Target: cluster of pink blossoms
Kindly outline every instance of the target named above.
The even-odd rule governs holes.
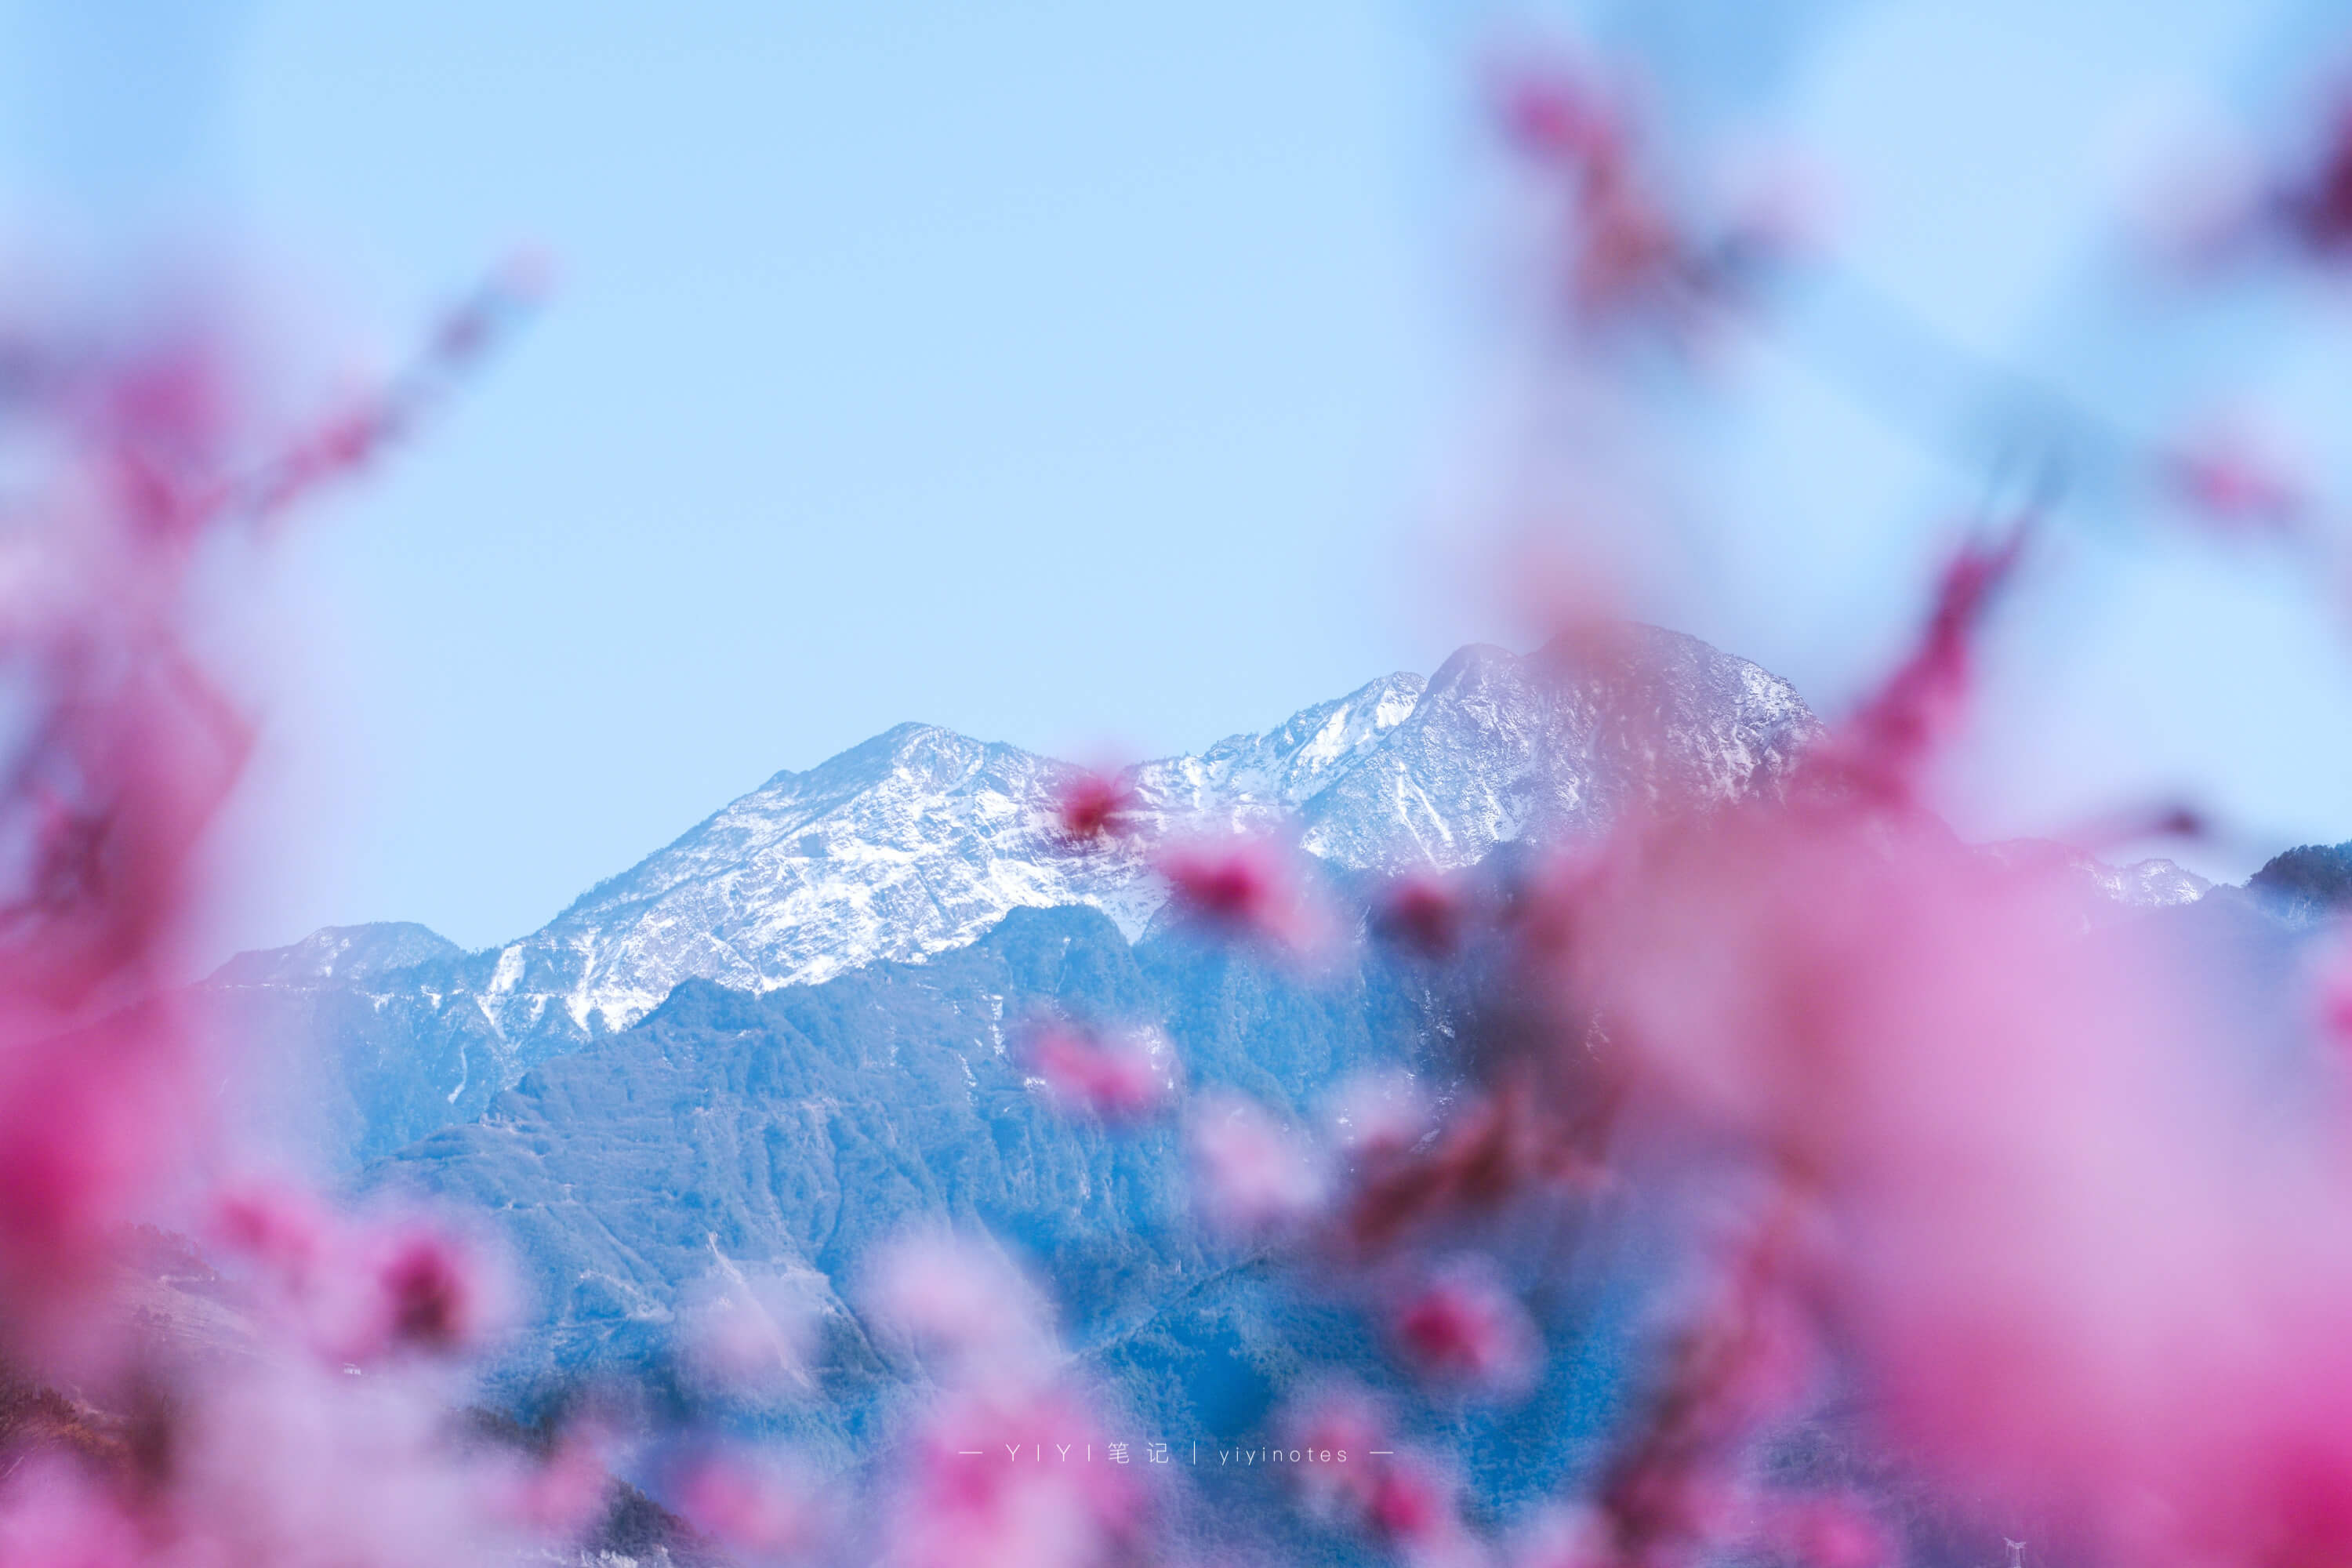
[[[1412,1259],[1530,1195],[1580,1204],[1634,1170],[1708,1170],[1727,1217],[1688,1306],[1659,1335],[1647,1395],[1605,1465],[1517,1542],[1480,1538],[1441,1469],[1413,1459],[1368,1401],[1328,1398],[1296,1419],[1408,1457],[1301,1481],[1307,1510],[1426,1562],[1672,1565],[1755,1549],[1830,1568],[1868,1568],[1900,1550],[1891,1530],[1849,1491],[1776,1489],[1756,1468],[1760,1445],[1804,1419],[1832,1387],[1863,1390],[1865,1429],[1922,1484],[2009,1517],[2051,1521],[2103,1560],[2306,1562],[2352,1549],[2352,1447],[2335,1327],[2352,1314],[2352,1173],[2325,1118],[2288,1123],[2259,1115],[2251,1071],[2183,1023],[2195,1013],[2122,933],[2084,937],[2080,889],[2058,867],[2013,864],[1970,851],[1919,805],[1924,779],[1970,702],[1975,628],[2018,559],[2015,541],[1954,558],[1916,651],[1811,752],[1782,795],[1726,806],[1640,810],[1525,883],[1516,900],[1460,901],[1477,940],[1500,943],[1542,1016],[1496,1043],[1427,1129],[1327,1147],[1233,1096],[1205,1095],[1187,1110],[1210,1217],[1343,1273]],[[1391,1345],[1435,1395],[1463,1384],[1507,1400],[1529,1380],[1544,1346],[1496,1270],[1465,1261],[1381,1295]]]
[[[2032,1521],[2088,1561],[2266,1563],[2325,1560],[2352,1549],[2352,1397],[2334,1326],[2352,1318],[2352,1229],[2341,1131],[2325,1112],[2284,1115],[2185,978],[2124,929],[2086,935],[2082,888],[2063,865],[1982,855],[1959,843],[1923,804],[1979,696],[1971,664],[1988,605],[2017,574],[2030,536],[2016,528],[1951,557],[1916,647],[1771,796],[1704,808],[1638,802],[1600,839],[1560,848],[1504,891],[1425,875],[1401,881],[1369,913],[1369,931],[1431,962],[1497,952],[1523,1005],[1465,1059],[1435,1117],[1399,1136],[1322,1145],[1263,1108],[1205,1095],[1185,1110],[1207,1215],[1255,1244],[1287,1247],[1318,1271],[1415,1281],[1370,1293],[1399,1360],[1441,1398],[1451,1380],[1506,1400],[1546,1352],[1496,1269],[1432,1274],[1423,1261],[1534,1199],[1574,1209],[1642,1182],[1664,1192],[1695,1180],[1716,1196],[1694,1284],[1658,1326],[1634,1413],[1602,1460],[1519,1531],[1485,1531],[1440,1468],[1423,1466],[1370,1403],[1342,1399],[1299,1415],[1400,1456],[1391,1464],[1301,1480],[1307,1511],[1420,1561],[1665,1567],[1735,1551],[1853,1568],[1899,1557],[1900,1531],[1850,1487],[1774,1484],[1760,1457],[1841,1395],[1850,1426],[1915,1488],[1991,1521]],[[1515,81],[1504,107],[1514,142],[1574,195],[1567,270],[1579,308],[1678,329],[1691,304],[1718,296],[1708,249],[1652,199],[1623,116],[1580,81]],[[2315,521],[2305,488],[2237,443],[2148,447],[2144,466],[2219,530],[2288,533]],[[1283,951],[1297,877],[1269,839],[1158,853],[1173,898],[1213,927]],[[2327,264],[2330,162],[2302,198],[2268,208],[2279,237]],[[2315,1047],[2346,1032],[2339,969],[2314,984]],[[1655,717],[1632,707],[1605,718],[1635,735]]]
[[[479,1452],[455,1426],[467,1361],[497,1328],[507,1303],[491,1257],[464,1234],[418,1215],[348,1216],[294,1189],[224,1181],[240,1160],[209,1114],[232,1061],[216,1057],[177,1001],[197,900],[197,850],[246,760],[252,726],[198,650],[209,566],[247,532],[370,461],[421,418],[529,298],[531,278],[504,273],[453,311],[415,367],[323,421],[286,420],[272,408],[273,368],[245,354],[236,312],[223,308],[58,310],[0,323],[0,452],[12,481],[0,578],[0,674],[12,700],[0,774],[0,1360],[8,1374],[13,1452],[0,1482],[0,1561],[27,1568],[204,1568],[331,1562],[358,1565],[487,1562],[592,1524],[609,1479],[580,1480],[572,1457]],[[239,1306],[217,1310],[189,1296],[157,1310],[138,1262],[136,1224],[160,1217],[205,1236]]]

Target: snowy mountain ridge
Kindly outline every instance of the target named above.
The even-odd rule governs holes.
[[[1139,934],[1165,897],[1137,855],[1067,855],[1052,837],[1052,802],[1076,771],[1068,764],[924,724],[902,724],[808,771],[780,773],[632,868],[592,889],[540,931],[460,965],[449,991],[469,993],[498,1039],[517,1044],[547,1032],[586,1037],[627,1027],[688,976],[755,991],[824,979],[879,958],[906,960],[968,942],[1013,909],[1082,902],[1102,909],[1129,935]],[[1279,726],[1130,770],[1142,816],[1159,833],[1263,832],[1297,816],[1305,849],[1347,868],[1391,869],[1413,861],[1458,866],[1535,828],[1596,829],[1636,773],[1667,771],[1725,798],[1783,769],[1817,726],[1795,689],[1755,666],[1676,634],[1643,630],[1674,710],[1664,759],[1612,755],[1602,720],[1612,676],[1573,669],[1549,650],[1524,657],[1481,646],[1459,651],[1430,679],[1402,672],[1300,711]],[[299,974],[317,936],[273,957],[242,956],[223,977],[257,981],[268,963]]]
[[[1078,771],[1070,764],[929,725],[904,723],[803,772],[781,772],[625,871],[594,886],[538,931],[497,949],[467,953],[418,925],[331,928],[288,948],[232,959],[209,983],[247,1031],[282,1038],[289,1078],[318,1080],[288,1095],[341,1101],[343,1130],[361,1150],[383,1148],[480,1110],[538,1062],[630,1026],[690,978],[753,993],[824,981],[879,960],[914,961],[973,942],[1013,910],[1081,904],[1103,910],[1129,941],[1141,935],[1167,896],[1135,847],[1071,854],[1056,832],[1055,800]],[[1559,643],[1524,656],[1481,645],[1460,649],[1430,678],[1399,672],[1299,711],[1279,725],[1129,771],[1145,837],[1278,832],[1330,864],[1358,872],[1468,865],[1515,839],[1563,840],[1596,834],[1634,800],[1725,801],[1779,786],[1821,727],[1792,687],[1757,666],[1677,633],[1634,626],[1614,658],[1591,659]],[[303,1061],[322,1037],[341,1056],[331,1072]]]

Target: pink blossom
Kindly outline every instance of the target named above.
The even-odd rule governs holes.
[[[333,1215],[302,1191],[284,1184],[249,1184],[226,1188],[215,1204],[213,1232],[223,1244],[255,1266],[270,1299],[321,1355],[336,1362],[368,1363],[398,1352],[446,1356],[477,1350],[487,1334],[501,1324],[509,1307],[509,1286],[497,1260],[475,1240],[422,1218],[393,1216],[356,1223]]]
[[[286,447],[285,423],[268,406],[277,368],[246,348],[233,313],[217,304],[145,311],[136,321],[54,320],[19,328],[10,416],[18,462],[11,476],[10,571],[0,591],[0,662],[25,707],[0,787],[0,1270],[11,1282],[0,1328],[17,1356],[65,1353],[64,1339],[89,1340],[92,1316],[80,1309],[100,1278],[107,1236],[151,1205],[205,1153],[216,1071],[173,996],[196,900],[194,853],[245,765],[253,729],[199,656],[189,623],[205,542],[257,515],[252,476]]]
[[[1190,1119],[1188,1132],[1195,1178],[1196,1201],[1212,1224],[1231,1234],[1260,1235],[1294,1226],[1314,1215],[1325,1200],[1326,1182],[1318,1156],[1301,1136],[1281,1123],[1254,1101],[1233,1093],[1204,1096]]]
[[[1769,1503],[1759,1533],[1782,1555],[1805,1568],[1889,1568],[1902,1554],[1887,1531],[1855,1497],[1836,1492],[1775,1500]]]
[[[1645,826],[1638,853],[1582,913],[1572,946],[1574,974],[1663,1106],[1751,1153],[1770,1201],[1718,1304],[1695,1312],[1669,1362],[1656,1412],[1626,1450],[1602,1498],[1623,1539],[1687,1548],[1720,1530],[1725,1452],[1802,1387],[1806,1342],[1832,1324],[1893,1435],[1949,1485],[2063,1510],[2094,1534],[2146,1531],[2145,1498],[2169,1499],[2167,1550],[2324,1553],[2352,1536],[2352,1447],[2330,1422],[2352,1366],[2326,1322],[2352,1304],[2352,1235],[2312,1220],[2341,1194],[2334,1165],[2251,1113],[2251,1089],[2182,1035],[2188,1016],[2127,942],[2083,943],[2074,891],[2062,877],[1974,857],[1932,825],[1803,797],[1787,806]]]
[[[1391,1413],[1371,1394],[1351,1382],[1335,1382],[1311,1387],[1287,1400],[1277,1425],[1283,1445],[1315,1457],[1285,1472],[1307,1515],[1322,1524],[1350,1530],[1369,1529],[1383,1450],[1395,1448]]]
[[[1371,1255],[1438,1226],[1493,1212],[1522,1195],[1546,1191],[1580,1193],[1599,1190],[1611,1179],[1592,1145],[1605,1132],[1617,1089],[1605,1074],[1571,1094],[1554,1092],[1547,1081],[1552,1063],[1515,1063],[1496,1070],[1495,1084],[1483,1094],[1465,1095],[1434,1133],[1413,1145],[1365,1162],[1345,1200],[1344,1250]]]
[[[877,1323],[914,1348],[940,1353],[956,1372],[1025,1377],[1046,1352],[1051,1342],[1051,1310],[1042,1292],[995,1245],[977,1237],[926,1228],[908,1231],[884,1246],[867,1263],[865,1297]]]
[[[1082,1402],[1057,1385],[997,1386],[950,1394],[927,1418],[904,1497],[889,1512],[882,1562],[891,1568],[1077,1568],[1112,1562],[1133,1543],[1146,1516],[1141,1472],[1109,1461],[1107,1436]]]
[[[540,1540],[563,1543],[578,1542],[599,1524],[609,1506],[614,1484],[608,1465],[606,1436],[593,1424],[565,1426],[544,1456],[503,1476],[504,1485],[494,1496],[493,1510]]]
[[[1072,844],[1086,845],[1124,836],[1133,830],[1138,798],[1130,782],[1114,773],[1088,771],[1071,778],[1057,793],[1055,810],[1060,831]]]
[[[2315,158],[2305,174],[2281,191],[2275,203],[2286,232],[2320,260],[2335,260],[2352,246],[2352,106],[2339,106],[2326,122]]]
[[[153,1560],[138,1521],[120,1501],[69,1460],[45,1453],[19,1462],[0,1489],[0,1559],[15,1568],[130,1568]]]
[[[790,1276],[753,1279],[729,1263],[688,1304],[683,1314],[686,1336],[683,1351],[688,1371],[709,1394],[763,1395],[803,1392],[813,1387],[810,1364],[817,1339],[814,1306],[808,1294],[812,1280]]]
[[[1426,1094],[1410,1071],[1363,1069],[1344,1078],[1332,1095],[1326,1113],[1334,1144],[1345,1153],[1367,1162],[1383,1162],[1406,1153],[1433,1129],[1433,1112]]]
[[[1278,1415],[1279,1444],[1302,1454],[1303,1461],[1286,1467],[1286,1478],[1307,1516],[1324,1526],[1364,1535],[1396,1549],[1410,1563],[1432,1568],[1453,1568],[1484,1560],[1475,1538],[1462,1521],[1457,1500],[1458,1485],[1452,1473],[1428,1457],[1400,1445],[1390,1411],[1379,1399],[1353,1382],[1339,1381],[1314,1385],[1289,1399]]]
[[[89,1321],[74,1311],[73,1300],[100,1284],[110,1231],[128,1221],[194,1153],[201,1132],[186,1113],[193,1095],[194,1047],[161,1005],[90,1026],[76,1036],[12,1041],[0,1065],[0,1271],[12,1282],[0,1305],[0,1331],[14,1331],[47,1351],[67,1353],[66,1340],[81,1341]]]
[[[420,1226],[399,1229],[381,1239],[375,1269],[385,1340],[394,1346],[444,1355],[474,1346],[491,1316],[481,1261],[452,1236]]]
[[[1042,1026],[1031,1037],[1027,1049],[1028,1063],[1063,1106],[1114,1122],[1134,1122],[1164,1109],[1173,1091],[1171,1048],[1156,1031],[1132,1031],[1108,1037],[1066,1023],[1055,1022]]]
[[[2352,1067],[2352,944],[2340,931],[2321,960],[2314,967],[2312,978],[2313,1011],[2321,1037],[2332,1044],[2347,1067]]]
[[[425,352],[399,374],[366,396],[330,415],[281,447],[274,458],[244,476],[218,497],[222,505],[261,520],[274,519],[327,485],[352,478],[370,465],[389,447],[411,435],[495,343],[542,301],[551,285],[553,268],[543,256],[525,251],[496,267],[444,315],[427,339]]]
[[[1456,953],[1465,937],[1471,912],[1465,892],[1458,879],[1430,871],[1419,871],[1401,879],[1386,891],[1375,912],[1375,927],[1396,942],[1427,958],[1444,959]]]
[[[1948,741],[1972,697],[1973,647],[1978,629],[1993,596],[2014,568],[2027,535],[2021,528],[1998,543],[1965,545],[1951,557],[1942,573],[1929,621],[1911,657],[1885,681],[1874,695],[1808,763],[1814,780],[1842,784],[1885,805],[1907,802],[1917,789],[1926,762]]]
[[[1605,1519],[1592,1507],[1553,1502],[1539,1510],[1514,1533],[1505,1560],[1508,1568],[1615,1568],[1620,1562]]]
[[[333,1563],[358,1568],[391,1568],[413,1563],[472,1562],[514,1538],[516,1525],[495,1461],[463,1443],[452,1426],[447,1385],[390,1367],[355,1375],[306,1358],[271,1358],[213,1369],[183,1381],[171,1429],[171,1464],[142,1500],[142,1523],[173,1539],[172,1563],[283,1564]]]
[[[212,1233],[222,1246],[255,1262],[271,1277],[297,1289],[305,1287],[341,1242],[335,1221],[310,1192],[287,1183],[248,1182],[226,1185],[215,1196]]]
[[[1152,866],[1167,880],[1178,908],[1212,929],[1264,942],[1293,955],[1310,956],[1323,948],[1329,935],[1329,920],[1304,886],[1295,854],[1263,837],[1198,838],[1163,847],[1153,855]]]
[[[1589,82],[1568,69],[1511,71],[1500,78],[1494,93],[1499,124],[1507,140],[1527,156],[1580,164],[1610,161],[1619,157],[1622,132],[1616,112],[1601,102]]]
[[[1643,162],[1644,148],[1623,94],[1606,91],[1589,72],[1558,64],[1517,68],[1503,73],[1494,93],[1495,114],[1507,142],[1555,186],[1567,204],[1560,265],[1570,302],[1586,323],[1638,324],[1685,342],[1706,308],[1731,300],[1745,271],[1776,254],[1789,227],[1781,215],[1769,205],[1707,234],[1666,201],[1664,184]]]
[[[837,1522],[815,1479],[782,1457],[717,1449],[690,1460],[677,1486],[677,1507],[693,1527],[734,1555],[756,1565],[806,1560],[820,1552],[835,1533]]]
[[[214,303],[32,325],[10,344],[8,572],[0,574],[0,668],[13,703],[0,790],[0,1350],[15,1376],[47,1384],[0,1479],[0,1560],[41,1567],[466,1562],[502,1536],[470,1462],[449,1433],[449,1389],[404,1361],[349,1375],[336,1357],[353,1336],[447,1356],[477,1345],[493,1293],[467,1247],[413,1226],[355,1226],[291,1188],[252,1184],[224,1193],[213,1215],[215,1239],[243,1266],[254,1296],[282,1317],[247,1338],[242,1301],[205,1321],[224,1343],[197,1356],[127,1297],[118,1249],[126,1226],[173,1213],[225,1159],[211,1116],[226,1068],[201,1039],[182,998],[204,901],[201,847],[248,757],[255,728],[204,659],[197,609],[217,613],[219,539],[346,470],[381,442],[339,414],[308,435],[272,405],[281,368],[252,352],[233,313]],[[413,415],[448,381],[436,369],[383,395]]]
[[[1761,1217],[1724,1262],[1706,1296],[1667,1344],[1644,1418],[1612,1460],[1597,1490],[1596,1504],[1612,1545],[1628,1563],[1664,1565],[1688,1562],[1734,1532],[1740,1465],[1752,1435],[1764,1422],[1789,1413],[1805,1386],[1814,1349],[1795,1303],[1790,1276],[1801,1267],[1787,1211]]]
[[[2159,468],[2168,487],[2197,519],[2217,529],[2236,532],[2294,533],[2308,521],[2309,499],[2306,487],[2287,460],[2251,432],[2219,426],[2187,436],[2160,457]]]
[[[1431,1459],[1410,1450],[1402,1450],[1376,1462],[1366,1512],[1371,1534],[1399,1549],[1410,1562],[1435,1568],[1448,1568],[1473,1557],[1471,1540],[1459,1510],[1458,1484],[1450,1473]]]
[[[1495,1279],[1491,1268],[1465,1259],[1441,1271],[1397,1304],[1391,1317],[1391,1334],[1401,1354],[1418,1373],[1436,1384],[1507,1395],[1525,1391],[1540,1361],[1540,1341],[1523,1308]]]

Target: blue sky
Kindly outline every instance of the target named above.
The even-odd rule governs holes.
[[[363,492],[321,511],[278,564],[267,600],[294,656],[256,662],[272,727],[224,854],[267,871],[230,913],[236,942],[286,941],[322,922],[412,917],[473,944],[511,938],[742,790],[911,717],[1064,754],[1192,748],[1476,637],[1526,646],[1478,482],[1513,395],[1487,162],[1468,113],[1472,72],[1496,17],[1467,5],[1380,0],[1181,5],[323,4],[20,5],[8,15],[2,174],[19,225],[196,226],[236,236],[309,310],[365,326],[384,344],[518,240],[551,252],[562,280],[551,310],[424,442]],[[1769,126],[1823,170],[1843,262],[1956,342],[2158,417],[2143,335],[2101,290],[2120,160],[2146,124],[2277,100],[2335,8],[2163,0],[2142,4],[1695,2],[1583,9],[1589,25],[1658,62],[1660,91],[1732,128]],[[2232,871],[2274,839],[2352,837],[2352,696],[2342,635],[2290,571],[2089,517],[2003,626],[2003,718],[1954,773],[1953,812],[1983,833],[2053,826],[2108,799],[2184,786],[2245,825],[2247,840],[2204,852]],[[1766,662],[1832,711],[1902,635],[1929,562],[1984,478],[1894,431],[1803,352],[1767,342],[1734,355],[1732,419],[1697,416],[1680,480],[1688,561],[1638,607]],[[2218,332],[2227,370],[2317,420],[2341,405],[2324,334],[2256,323]]]

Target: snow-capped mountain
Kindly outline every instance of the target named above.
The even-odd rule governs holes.
[[[1523,659],[1492,647],[1465,647],[1439,671],[1408,717],[1298,804],[1306,849],[1341,865],[1391,871],[1419,862],[1450,868],[1475,863],[1499,844],[1524,838],[1562,841],[1599,832],[1636,799],[1727,803],[1752,791],[1778,789],[1820,726],[1791,686],[1748,661],[1726,656],[1692,637],[1636,626],[1622,658],[1591,664],[1557,644]]]
[[[357,1076],[351,1115],[370,1128],[367,1149],[471,1114],[539,1060],[630,1026],[690,977],[755,992],[824,980],[877,960],[913,960],[971,942],[1015,908],[1085,904],[1104,910],[1130,939],[1140,934],[1166,896],[1137,851],[1072,854],[1055,833],[1055,799],[1076,771],[1068,764],[923,724],[904,724],[806,771],[781,773],[628,869],[592,889],[541,929],[502,948],[467,954],[417,927],[341,928],[226,965],[213,981],[248,1033],[286,1035],[264,1016],[299,1013],[299,1035],[330,1034]],[[1429,679],[1398,673],[1297,713],[1279,726],[1131,771],[1140,813],[1158,835],[1280,831],[1332,864],[1356,870],[1472,863],[1501,842],[1593,832],[1637,792],[1711,800],[1776,786],[1818,725],[1792,687],[1758,667],[1678,634],[1636,627],[1628,658],[1582,661],[1558,645],[1524,657],[1486,646],[1463,648]],[[388,1095],[408,1109],[388,1121],[371,1102]]]
[[[823,981],[880,960],[913,961],[970,943],[1015,909],[1085,904],[1104,911],[1129,941],[1142,935],[1166,894],[1135,848],[1073,854],[1055,831],[1055,803],[1071,765],[928,725],[904,724],[804,772],[782,772],[625,871],[594,887],[537,931],[499,948],[468,953],[417,925],[331,928],[288,948],[233,959],[207,985],[230,1029],[280,1058],[281,1122],[331,1122],[333,1163],[380,1153],[482,1109],[536,1063],[630,1026],[689,978],[755,993]],[[1278,726],[1130,771],[1145,837],[1276,832],[1334,866],[1359,872],[1468,865],[1514,839],[1559,840],[1598,831],[1631,800],[1724,801],[1779,786],[1820,726],[1787,681],[1685,635],[1636,626],[1611,658],[1587,658],[1562,643],[1523,656],[1479,645],[1459,650],[1430,678],[1400,672],[1298,712]],[[2165,862],[2117,873],[2086,860],[2086,878],[2121,904],[2168,901],[2200,892]]]
[[[909,723],[802,773],[781,773],[626,872],[593,889],[540,931],[499,952],[486,995],[501,1024],[530,1030],[556,1007],[584,1031],[625,1028],[689,976],[754,991],[820,980],[879,958],[906,959],[968,943],[1013,908],[1083,903],[1102,909],[1132,937],[1165,897],[1137,855],[1068,853],[1053,834],[1053,804],[1071,768],[1013,748]],[[1782,773],[1816,724],[1793,689],[1753,665],[1674,633],[1644,632],[1640,684],[1657,708],[1652,755],[1631,755],[1622,724],[1628,677],[1580,671],[1549,650],[1524,658],[1490,647],[1462,649],[1430,679],[1397,674],[1295,715],[1279,728],[1134,769],[1136,793],[1157,831],[1211,834],[1271,829],[1296,816],[1306,849],[1349,869],[1468,864],[1502,840],[1598,828],[1627,790],[1647,787],[1724,799]]]

